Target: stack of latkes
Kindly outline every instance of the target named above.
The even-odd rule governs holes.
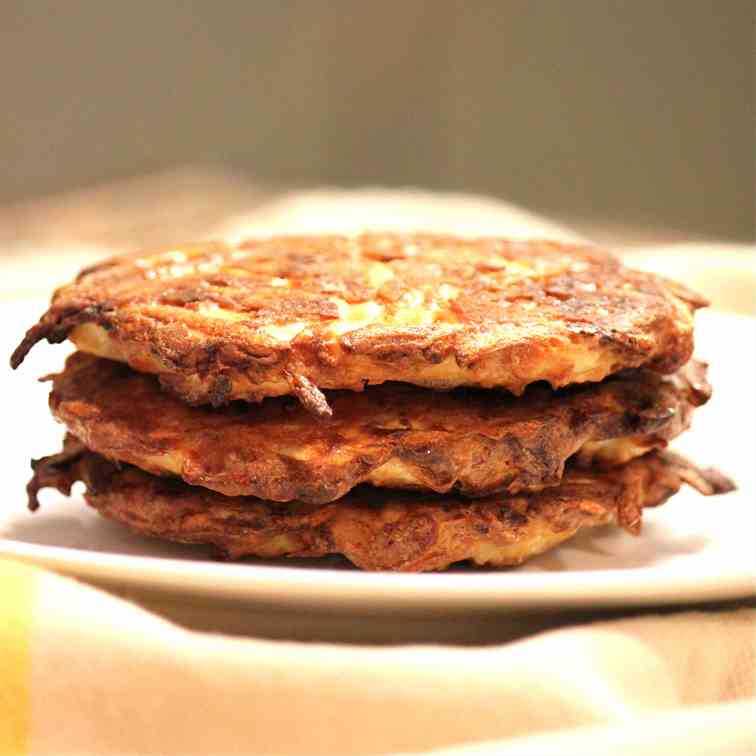
[[[49,407],[69,431],[62,453],[33,462],[29,507],[37,508],[37,490],[50,485],[67,494],[75,481],[84,480],[89,505],[140,533],[180,542],[211,544],[228,557],[316,557],[340,552],[361,569],[433,571],[463,560],[490,566],[513,565],[564,542],[582,527],[616,523],[633,535],[640,533],[642,508],[661,504],[687,482],[706,495],[730,490],[730,482],[712,470],[703,471],[663,449],[690,424],[692,411],[710,397],[704,364],[692,361],[694,311],[706,301],[679,284],[626,268],[608,253],[592,248],[539,241],[467,240],[445,236],[370,234],[354,238],[322,236],[252,240],[236,246],[210,243],[115,257],[81,272],[75,282],[58,290],[47,313],[31,328],[11,359],[15,368],[35,342],[72,340],[79,349],[54,378]]]

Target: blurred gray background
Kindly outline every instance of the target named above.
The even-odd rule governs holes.
[[[197,162],[215,163],[275,184],[408,185],[489,193],[559,218],[591,219],[736,239],[754,238],[754,32],[756,5],[750,0],[468,0],[226,0],[222,2],[0,0],[0,203],[15,203],[52,193]]]

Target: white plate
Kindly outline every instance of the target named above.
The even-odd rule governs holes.
[[[212,561],[204,549],[167,544],[139,537],[89,511],[78,492],[70,500],[48,490],[42,497],[42,509],[34,515],[26,511],[24,491],[30,458],[56,450],[62,431],[49,417],[46,405],[47,385],[36,383],[33,378],[58,369],[68,348],[40,345],[16,374],[4,369],[0,376],[0,394],[6,402],[2,484],[5,496],[0,519],[0,552],[124,591],[159,591],[196,602],[219,601],[236,606],[265,606],[278,609],[359,611],[363,613],[505,611],[674,604],[749,596],[756,593],[756,519],[754,515],[756,431],[754,402],[756,319],[704,311],[698,318],[698,354],[711,362],[710,378],[716,389],[713,401],[696,413],[693,430],[676,443],[676,448],[704,465],[715,465],[738,481],[739,491],[710,499],[685,489],[661,508],[645,512],[642,537],[634,538],[612,527],[586,534],[516,570],[486,571],[464,568],[436,574],[362,573],[337,560],[222,563]],[[4,354],[43,308],[42,302],[0,305]]]

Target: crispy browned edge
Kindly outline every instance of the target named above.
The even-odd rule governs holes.
[[[317,557],[340,552],[361,569],[417,571],[442,569],[455,562],[470,559],[502,565],[486,548],[509,548],[508,564],[517,563],[575,533],[581,527],[605,524],[613,519],[629,533],[639,534],[643,507],[660,505],[686,482],[707,496],[732,490],[733,483],[715,470],[701,470],[679,456],[668,453],[652,453],[609,471],[568,469],[561,485],[535,494],[467,500],[447,495],[414,494],[361,487],[337,502],[324,505],[289,504],[276,505],[250,497],[227,497],[177,480],[150,475],[130,465],[118,466],[87,450],[70,436],[62,453],[33,462],[34,475],[28,487],[31,509],[37,509],[37,493],[43,487],[53,487],[68,495],[75,480],[85,481],[87,502],[105,516],[125,524],[138,533],[178,542],[210,544],[232,559],[252,555],[270,558],[280,556]],[[517,552],[520,541],[527,550]]]
[[[260,405],[234,405],[224,408],[191,407],[160,390],[156,378],[132,371],[128,366],[77,352],[69,357],[65,370],[54,378],[49,404],[54,415],[90,449],[109,458],[130,463],[156,474],[166,474],[154,460],[164,454],[181,454],[184,458],[181,476],[188,484],[203,486],[229,496],[252,495],[266,500],[323,503],[339,498],[389,461],[398,461],[415,476],[418,488],[444,493],[455,489],[466,496],[483,496],[498,492],[534,491],[560,482],[566,460],[589,443],[628,436],[643,449],[663,447],[689,426],[693,408],[704,404],[711,395],[704,364],[692,361],[669,378],[644,370],[626,371],[599,384],[582,385],[555,392],[544,385],[531,386],[520,399],[496,391],[470,390],[441,393],[399,383],[370,387],[362,394],[343,391],[327,395],[336,412],[331,419],[316,418],[288,398],[272,398]],[[308,458],[295,454],[307,448]]]
[[[561,348],[552,342],[583,341],[607,354],[607,368],[592,381],[624,367],[645,366],[664,373],[679,369],[692,355],[691,313],[707,301],[684,287],[651,274],[629,270],[609,254],[596,249],[542,241],[520,242],[427,235],[367,234],[352,240],[341,237],[290,237],[250,241],[237,247],[216,243],[185,247],[194,265],[209,259],[225,259],[256,274],[256,256],[278,254],[275,264],[266,258],[266,274],[294,276],[298,287],[287,292],[216,273],[195,273],[150,281],[138,255],[117,256],[81,272],[74,283],[57,290],[50,308],[29,331],[10,358],[15,369],[37,341],[62,342],[76,325],[95,323],[134,352],[127,357],[134,368],[159,373],[164,384],[188,402],[220,404],[238,398],[257,401],[269,395],[293,392],[311,412],[325,416],[331,412],[320,388],[361,389],[364,384],[398,379],[419,382],[412,377],[418,366],[431,366],[451,358],[470,375],[456,385],[502,386],[518,394],[532,380],[546,379],[555,387],[571,382],[571,372],[560,364],[542,375],[544,356]],[[463,294],[447,306],[466,328],[452,334],[433,325],[365,327],[328,340],[318,334],[318,327],[339,318],[328,293],[336,292],[351,303],[377,299],[393,307],[405,284],[422,286],[428,269],[417,249],[449,249],[435,287],[445,283],[461,287]],[[577,265],[557,275],[509,282],[495,267],[503,261],[551,259],[560,254]],[[403,278],[380,290],[368,288],[358,266],[344,261],[356,245],[365,263],[400,264]],[[301,318],[315,325],[314,332],[282,344],[260,337],[251,326],[291,322]],[[204,301],[250,315],[244,329],[209,323],[192,310]],[[480,341],[481,329],[507,322],[507,345]],[[168,269],[168,262],[154,254],[155,268]],[[519,308],[527,300],[537,305],[529,314]],[[230,260],[241,249],[249,258]],[[545,336],[533,324],[552,328]],[[156,306],[167,310],[159,318],[153,313]],[[322,277],[320,270],[333,271],[332,279]]]

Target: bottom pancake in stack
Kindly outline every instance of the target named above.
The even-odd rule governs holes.
[[[692,362],[668,378],[645,370],[627,370],[600,382],[556,391],[534,384],[519,399],[499,392],[468,390],[440,393],[403,384],[386,384],[355,392],[331,392],[332,419],[313,418],[292,398],[269,399],[261,405],[232,404],[225,408],[191,407],[160,390],[157,379],[116,363],[77,352],[54,380],[50,401],[52,412],[70,430],[62,453],[33,462],[34,476],[29,485],[30,507],[35,509],[39,489],[52,486],[67,494],[76,480],[86,483],[86,501],[99,512],[143,534],[179,542],[210,544],[229,558],[343,555],[358,567],[370,570],[434,571],[464,560],[491,566],[512,566],[558,545],[582,528],[614,522],[632,534],[639,534],[643,508],[662,504],[686,482],[707,495],[731,490],[733,484],[713,470],[702,471],[662,448],[689,425],[693,408],[707,401],[710,393],[702,364]]]

